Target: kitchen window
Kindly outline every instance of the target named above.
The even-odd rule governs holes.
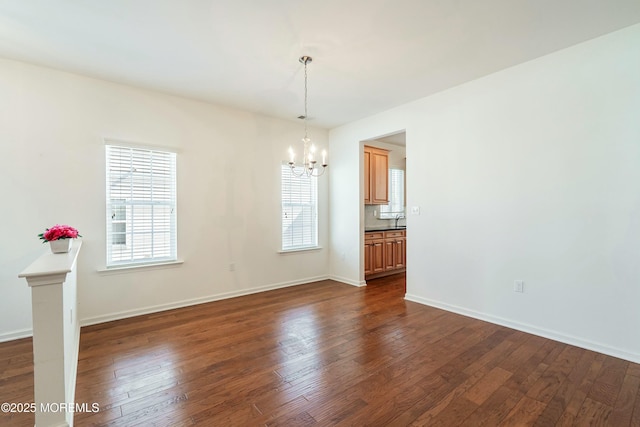
[[[106,144],[106,190],[107,268],[135,265],[144,265],[177,261],[176,198],[176,153],[158,150]]]
[[[282,251],[291,251],[318,248],[318,228],[317,205],[318,193],[316,177],[309,177],[304,175],[300,177],[294,176],[288,164],[282,164],[281,169],[281,209]],[[296,168],[296,173],[300,172],[301,168]]]
[[[405,209],[405,172],[403,169],[395,168],[389,168],[389,204],[380,206],[380,219],[394,219],[399,215],[404,217]]]

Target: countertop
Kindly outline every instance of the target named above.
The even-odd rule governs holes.
[[[390,231],[397,230],[406,230],[406,226],[397,226],[399,227],[391,226],[377,226],[375,227],[367,227],[365,228],[365,232]]]

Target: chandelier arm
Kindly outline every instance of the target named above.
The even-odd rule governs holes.
[[[295,170],[295,164],[290,164],[291,172],[293,176],[298,178],[303,176],[305,174],[305,170],[303,168],[300,173],[296,173]]]

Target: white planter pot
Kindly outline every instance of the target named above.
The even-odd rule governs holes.
[[[51,250],[53,254],[60,253],[67,253],[70,251],[71,245],[73,239],[59,239],[57,240],[49,241]]]

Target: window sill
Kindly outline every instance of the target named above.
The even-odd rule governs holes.
[[[116,274],[146,270],[172,268],[178,267],[184,263],[184,260],[175,260],[177,261],[162,262],[146,264],[130,264],[119,266],[101,268],[97,269],[97,272],[103,274],[107,274],[111,273]]]
[[[278,253],[281,254],[285,254],[283,255],[301,252],[318,251],[324,249],[320,246],[316,246],[314,247],[310,247],[295,249],[283,250],[279,250]]]

